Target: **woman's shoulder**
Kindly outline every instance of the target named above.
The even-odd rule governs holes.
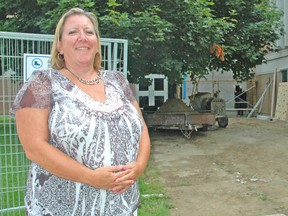
[[[45,69],[37,70],[33,71],[31,75],[27,78],[26,78],[25,82],[37,81],[44,82],[49,82],[57,80],[61,78],[61,74],[58,70],[51,68],[47,68],[49,69]]]
[[[31,75],[25,79],[29,80],[42,79],[44,78],[49,79],[50,79],[53,73],[55,73],[55,70],[51,68],[52,69],[47,69],[37,70],[33,71]]]
[[[59,73],[57,70],[50,68],[49,69],[35,70],[26,80],[24,86],[30,86],[30,88],[35,87],[41,88],[42,89],[46,89],[50,91],[52,87],[52,83],[58,78],[56,78]]]
[[[101,76],[106,79],[112,80],[114,79],[119,80],[119,79],[121,80],[126,79],[124,73],[120,71],[114,70],[100,70]]]
[[[121,72],[117,70],[110,70],[102,69],[101,71],[100,69],[100,73],[103,75],[111,75],[120,74]]]

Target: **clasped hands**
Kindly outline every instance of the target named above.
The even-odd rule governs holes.
[[[95,170],[94,171],[93,175],[94,175],[92,186],[101,189],[109,190],[115,193],[120,194],[126,191],[138,178],[141,174],[141,170],[140,165],[136,162],[132,162],[132,163],[125,165],[113,166],[105,167],[101,167]]]

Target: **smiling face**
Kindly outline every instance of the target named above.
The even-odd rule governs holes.
[[[75,67],[80,66],[89,67],[93,66],[95,56],[98,51],[98,43],[97,36],[92,23],[89,18],[84,15],[75,15],[68,17],[64,24],[63,29],[62,35],[61,39],[59,43],[59,53],[64,55],[66,67]]]

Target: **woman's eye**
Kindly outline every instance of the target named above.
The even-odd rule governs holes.
[[[68,34],[71,35],[75,34],[77,32],[75,31],[69,31]]]
[[[89,30],[87,30],[86,33],[90,35],[94,35],[94,32]]]

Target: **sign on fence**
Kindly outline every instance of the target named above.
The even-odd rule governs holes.
[[[50,66],[50,55],[38,54],[26,54],[25,52],[24,57],[24,81],[26,81],[31,75],[35,70],[41,70],[48,69]]]

